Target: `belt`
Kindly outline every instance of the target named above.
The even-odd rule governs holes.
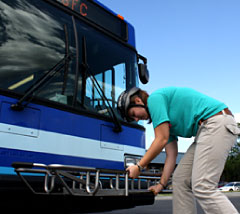
[[[198,123],[200,125],[204,122],[208,120],[209,118],[219,115],[229,115],[233,116],[232,112],[227,108],[223,109],[223,110],[208,118],[204,120],[205,119],[201,119]]]

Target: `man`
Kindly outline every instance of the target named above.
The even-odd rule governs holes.
[[[173,176],[173,214],[191,214],[196,213],[195,199],[197,199],[202,208],[206,214],[238,214],[238,212],[225,195],[218,191],[217,186],[230,150],[234,144],[240,131],[235,121],[231,112],[225,104],[189,88],[168,87],[157,90],[150,95],[138,88],[135,87],[131,89],[123,92],[118,99],[118,108],[123,118],[129,121],[148,120],[153,123],[155,138],[147,152],[138,164],[127,169],[130,177],[135,178],[139,176],[141,170],[145,168],[165,147],[167,156],[165,162],[163,173],[159,184],[148,188],[156,194],[164,188],[175,167],[177,152],[177,136],[190,137],[195,136],[194,142],[189,148],[176,169]]]

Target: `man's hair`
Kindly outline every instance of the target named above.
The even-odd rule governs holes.
[[[149,94],[145,91],[143,90],[139,90],[137,93],[130,98],[130,103],[133,104],[134,104],[136,96],[137,97],[139,97],[143,102],[146,107],[147,107],[147,100],[149,96]]]

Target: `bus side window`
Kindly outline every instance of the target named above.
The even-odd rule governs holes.
[[[125,90],[126,90],[126,67],[125,63],[122,63],[114,66],[115,74],[115,95],[116,99],[118,98],[121,93]],[[117,103],[117,100],[116,101]]]
[[[123,63],[121,64],[115,65],[115,66],[108,70],[102,72],[95,75],[96,81],[97,79],[99,86],[100,84],[101,89],[114,111],[117,111],[117,99],[121,92],[126,89],[126,75],[125,64]],[[105,110],[109,107],[108,106],[107,102],[103,100],[102,96],[99,94],[99,90],[97,90],[91,78],[90,77],[87,79],[86,96],[90,101],[85,103],[86,107],[90,108],[88,110],[97,112],[101,114],[106,114],[108,111]]]

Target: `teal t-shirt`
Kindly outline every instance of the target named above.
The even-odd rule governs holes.
[[[204,120],[223,110],[223,109],[228,107],[225,104],[215,99],[205,95],[199,92],[189,88],[169,87],[160,89],[152,93],[147,100],[148,108],[152,121],[154,129],[159,125],[164,122],[170,122],[170,137],[169,142],[177,138],[177,136],[184,137],[189,137],[196,136],[198,128],[198,122],[202,119]]]

